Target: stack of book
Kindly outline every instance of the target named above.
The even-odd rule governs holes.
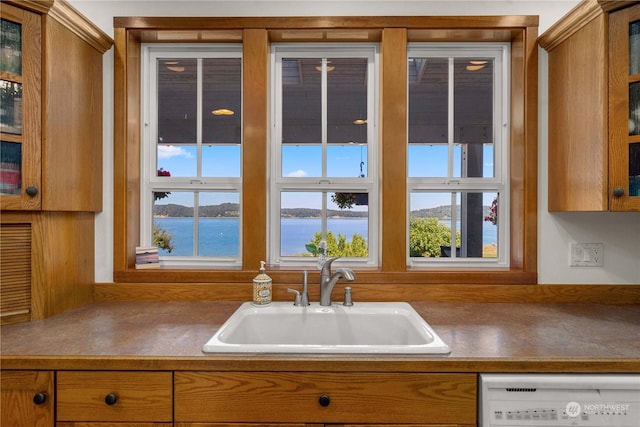
[[[158,251],[158,247],[136,247],[136,263],[135,265],[136,269],[160,268],[160,264]]]

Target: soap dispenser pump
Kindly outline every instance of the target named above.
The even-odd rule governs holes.
[[[272,279],[266,274],[265,269],[265,261],[260,261],[260,269],[259,273],[253,280],[253,304],[261,306],[270,304],[272,301]]]

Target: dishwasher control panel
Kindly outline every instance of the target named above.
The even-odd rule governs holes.
[[[542,426],[555,427],[640,427],[640,375],[623,374],[483,374],[480,377],[479,422],[481,427],[538,427]]]

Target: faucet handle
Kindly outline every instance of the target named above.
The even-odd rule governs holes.
[[[351,291],[351,287],[345,287],[344,289],[345,293],[344,296],[344,300],[343,305],[346,306],[353,306],[352,295]]]
[[[324,262],[322,268],[322,273],[326,274],[330,274],[331,270],[331,266],[333,262],[339,259],[341,257],[330,257],[332,258],[327,258]]]
[[[300,302],[302,306],[309,306],[310,304],[308,294],[308,271],[304,269],[303,280],[303,289],[301,295],[301,300]]]
[[[289,288],[288,287],[287,291],[295,294],[294,305],[295,306],[300,306],[302,302],[302,297],[301,293],[297,290]]]

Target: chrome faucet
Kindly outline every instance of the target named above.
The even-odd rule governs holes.
[[[331,306],[331,295],[334,287],[338,280],[343,279],[349,282],[355,281],[356,277],[355,273],[351,269],[345,268],[339,268],[333,274],[331,271],[331,265],[338,257],[330,258],[326,260],[322,267],[320,279],[320,306]]]

